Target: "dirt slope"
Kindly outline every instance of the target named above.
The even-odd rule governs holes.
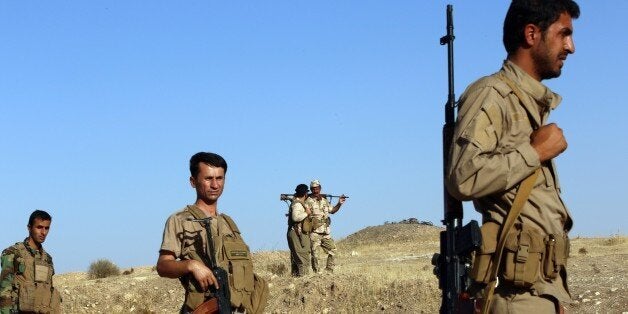
[[[256,271],[269,281],[271,293],[267,313],[437,313],[440,302],[440,291],[430,263],[432,254],[438,250],[438,233],[442,228],[417,224],[387,224],[363,229],[338,242],[339,254],[335,274],[314,274],[301,278],[290,278],[288,251],[260,252],[254,254]],[[62,291],[64,313],[177,313],[183,301],[183,292],[177,280],[160,278],[151,266],[134,268],[131,274],[88,281],[86,273],[68,273],[55,276],[55,285]],[[570,276],[569,280],[574,302],[570,309],[575,313],[620,313],[628,311],[628,283],[625,273],[628,268],[628,242],[626,237],[616,236],[608,238],[573,238],[569,264]]]

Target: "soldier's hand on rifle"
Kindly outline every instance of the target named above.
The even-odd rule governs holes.
[[[346,196],[343,194],[339,196],[339,198],[338,203],[334,206],[330,212],[332,214],[336,213],[340,208],[342,204],[346,201],[347,196]]]
[[[343,194],[341,194],[339,198],[338,203],[342,205],[346,200],[346,196]]]
[[[540,127],[531,134],[531,145],[536,151],[539,156],[540,161],[543,162],[551,159],[559,155],[567,149],[567,143],[562,131],[556,124],[552,123]]]
[[[188,260],[188,267],[190,271],[193,275],[196,280],[201,286],[204,292],[212,285],[217,289],[219,289],[219,285],[218,282],[210,268],[209,268],[199,261],[193,260]]]

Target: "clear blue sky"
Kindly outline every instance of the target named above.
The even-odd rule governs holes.
[[[252,250],[286,249],[286,205],[279,201],[279,193],[292,193],[296,184],[320,179],[324,192],[351,196],[333,220],[333,235],[339,239],[367,226],[414,217],[439,224],[442,217],[441,135],[447,91],[446,48],[437,44],[445,31],[445,1],[113,1],[1,1],[0,6],[0,247],[5,247],[26,237],[26,219],[33,209],[47,209],[54,217],[46,247],[54,256],[57,272],[83,271],[97,258],[108,258],[123,268],[155,263],[164,223],[169,214],[194,201],[195,195],[188,182],[188,158],[197,151],[216,151],[229,162],[226,187],[218,207],[236,220]],[[626,0],[581,1],[582,16],[574,22],[576,51],[567,61],[560,78],[545,82],[565,99],[550,119],[563,128],[570,148],[557,159],[565,200],[576,222],[571,235],[602,236],[626,232],[627,148],[628,138],[624,119],[628,114],[626,95]],[[455,28],[456,96],[474,79],[498,71],[505,54],[501,41],[501,28],[508,1],[453,1]],[[477,216],[468,203],[465,220]]]

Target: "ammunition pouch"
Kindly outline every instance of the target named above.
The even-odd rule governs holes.
[[[269,288],[266,280],[254,273],[254,289],[251,295],[251,308],[247,309],[247,313],[257,314],[259,313],[263,313],[266,306],[269,294]]]
[[[548,281],[556,278],[565,264],[569,253],[569,242],[566,234],[544,236],[539,230],[517,224],[506,237],[504,251],[502,255],[501,268],[498,272],[499,279],[518,287],[529,287],[538,282],[542,277]],[[477,283],[487,284],[491,281],[490,274],[492,267],[492,260],[495,253],[500,225],[493,222],[488,222],[481,227],[482,239],[482,244],[475,254],[470,276]]]
[[[51,257],[47,254],[40,259],[35,257],[29,253],[25,246],[20,243],[15,252],[14,267],[16,271],[13,281],[14,293],[10,298],[17,298],[15,303],[20,313],[24,312],[33,313],[60,313],[61,296],[58,291],[52,285],[52,277],[54,272]]]
[[[479,283],[488,284],[491,280],[490,275],[490,271],[492,268],[492,263],[493,255],[495,252],[497,244],[497,237],[501,226],[493,222],[488,222],[481,225],[482,242],[481,246],[475,253],[470,274],[470,277],[475,281]]]
[[[540,279],[541,262],[545,251],[545,247],[542,234],[537,229],[516,226],[507,236],[505,244],[503,258],[503,269],[502,276],[505,281],[513,283],[517,287],[530,287]]]
[[[225,267],[229,269],[229,286],[232,306],[235,308],[246,307],[250,299],[249,297],[254,287],[253,265],[248,247],[241,239],[230,237],[223,237],[223,252]]]
[[[53,312],[54,313],[58,312],[61,300],[58,292],[50,284],[44,283],[20,282],[18,291],[18,308],[20,312],[45,313]]]
[[[313,228],[314,224],[313,222],[313,218],[311,216],[307,216],[301,223],[301,231],[303,234],[307,234],[313,231],[316,228]]]
[[[263,313],[269,294],[269,290],[267,282],[261,277],[253,273],[253,265],[249,249],[237,232],[236,238],[227,236],[223,237],[223,254],[224,260],[220,262],[228,264],[229,274],[229,285],[232,309],[243,309],[252,314]]]
[[[229,235],[222,236],[223,248],[222,255],[217,263],[229,271],[229,289],[232,308],[235,310],[244,310],[248,313],[255,314],[263,312],[267,302],[269,291],[267,282],[262,278],[253,273],[253,264],[249,248],[241,237],[240,232],[235,223],[229,216],[222,214],[230,228],[233,232],[233,236]]]
[[[549,280],[556,279],[562,269],[566,264],[570,249],[569,239],[566,234],[558,235],[550,234],[544,238],[545,246],[545,254],[543,260],[543,272],[544,278]]]
[[[312,217],[312,231],[317,229],[321,227],[322,226],[326,225],[326,220],[322,219],[319,217]]]

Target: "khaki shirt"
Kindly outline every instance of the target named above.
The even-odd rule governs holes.
[[[160,251],[168,251],[174,253],[176,259],[191,259],[190,254],[195,251],[201,257],[206,256],[207,252],[207,238],[205,228],[202,223],[198,222],[188,221],[188,219],[194,219],[194,217],[190,212],[186,211],[186,207],[170,216],[167,220],[165,226]],[[210,223],[213,243],[215,252],[214,260],[218,263],[218,257],[222,255],[222,236],[227,235],[234,235],[225,219],[218,214]],[[196,205],[189,205],[188,206],[193,207]]]
[[[460,98],[458,119],[450,152],[446,183],[449,192],[455,197],[462,200],[472,200],[477,211],[483,215],[483,222],[494,221],[501,225],[511,207],[516,194],[518,184],[541,166],[542,171],[520,215],[520,220],[524,224],[533,226],[546,234],[565,234],[572,228],[572,219],[560,195],[560,186],[554,161],[541,164],[537,154],[530,144],[530,135],[535,128],[546,123],[550,110],[556,108],[562,98],[534,79],[510,61],[505,61],[500,72],[514,82],[527,99],[520,101],[507,84],[499,78],[496,74],[482,78],[470,85]],[[551,283],[544,281],[534,286],[539,293],[552,295],[562,301],[570,301],[570,297],[559,279]]]
[[[324,196],[319,200],[313,197],[308,197],[306,200],[306,205],[311,209],[311,213],[312,217],[323,224],[318,227],[312,231],[316,233],[326,234],[330,234],[330,228],[325,222],[330,215],[332,207],[328,200]]]

